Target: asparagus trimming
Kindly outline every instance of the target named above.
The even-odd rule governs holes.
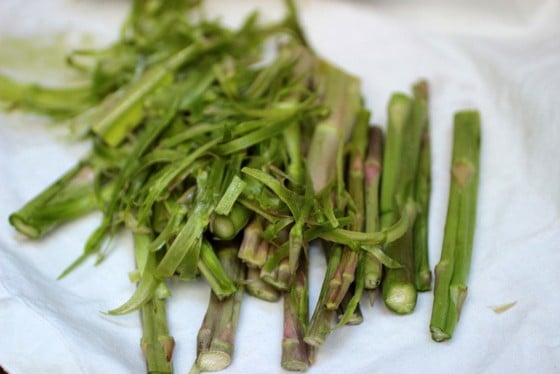
[[[143,335],[141,341],[141,345],[147,365],[147,372],[151,374],[157,374],[172,373],[172,355],[175,343],[173,337],[169,335],[169,330],[166,313],[166,302],[164,298],[157,295],[144,305],[140,311],[142,323]],[[145,272],[151,272],[155,269],[156,263],[156,254],[149,252],[149,244],[152,239],[150,234],[135,234],[134,237],[135,254],[138,270],[141,274]]]
[[[393,214],[401,209],[404,202],[413,199],[421,137],[426,120],[427,110],[425,100],[419,99],[412,100],[403,96],[402,104],[409,107],[408,112],[395,113],[395,110],[399,111],[398,106],[389,107],[389,128],[387,137],[388,149],[391,135],[401,137],[400,163],[392,166],[397,168],[395,179],[396,183],[392,198]],[[385,249],[386,253],[401,264],[400,268],[387,269],[384,276],[382,292],[386,306],[393,311],[400,314],[406,314],[412,312],[416,304],[417,293],[414,281],[414,268],[413,225],[411,225],[406,234],[393,243],[389,243]],[[391,117],[400,115],[403,120],[399,123],[395,123]],[[387,197],[382,189],[382,200]],[[391,166],[387,165],[384,170]],[[390,133],[391,129],[396,130]]]
[[[231,364],[234,347],[234,342],[243,294],[243,287],[239,285],[236,291],[230,296],[220,300],[214,292],[211,292],[207,311],[197,337],[197,353],[196,366],[202,371],[211,371],[222,370]],[[240,283],[243,278],[244,268],[241,262],[237,257],[238,248],[234,246],[229,246],[219,249],[217,254],[224,268],[229,276],[236,282]]]
[[[415,200],[418,204],[419,210],[414,226],[414,256],[415,284],[418,291],[427,291],[431,289],[431,282],[432,276],[429,262],[428,235],[429,210],[431,190],[431,148],[429,118],[427,114],[426,116],[420,148],[419,161],[415,189]],[[423,80],[415,84],[413,89],[415,100],[425,100],[428,107],[429,93],[428,83]]]
[[[307,260],[302,258],[299,262],[299,266],[296,272],[294,282],[289,292],[284,293],[283,300],[283,329],[281,365],[284,369],[292,371],[305,371],[310,364],[312,348],[304,341],[305,332],[307,328],[308,320],[308,280],[307,278],[308,266]]]
[[[366,159],[364,164],[365,186],[365,231],[371,233],[376,232],[380,229],[379,216],[379,202],[381,173],[383,148],[383,136],[382,129],[376,125],[368,129],[368,137],[369,141]],[[364,256],[365,268],[364,285],[366,289],[371,290],[375,289],[380,285],[382,274],[382,264],[377,258],[367,252]]]
[[[279,300],[281,295],[278,289],[263,280],[260,275],[261,271],[257,268],[248,267],[247,270],[244,285],[246,292],[251,295],[265,301],[274,302]]]
[[[366,110],[362,110],[357,117],[356,123],[352,135],[350,145],[349,159],[347,167],[348,189],[349,195],[352,201],[351,208],[353,210],[354,218],[348,228],[355,231],[362,231],[364,219],[364,156],[367,144],[367,136],[370,114]],[[332,310],[337,309],[347,293],[352,283],[354,282],[356,269],[361,255],[357,250],[345,246],[342,253],[342,257],[339,265],[333,277],[329,282],[329,289],[326,304],[327,308]]]
[[[467,292],[467,280],[471,261],[476,218],[478,186],[480,147],[480,117],[478,111],[462,111],[456,113],[454,119],[453,151],[451,169],[451,180],[449,200],[441,257],[435,269],[434,299],[430,324],[430,330],[434,341],[440,341],[450,339],[454,333]]]

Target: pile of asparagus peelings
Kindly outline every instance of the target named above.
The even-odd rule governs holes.
[[[359,79],[321,58],[307,43],[292,2],[287,2],[287,16],[279,22],[261,25],[255,12],[237,30],[205,17],[198,1],[135,1],[117,42],[104,49],[73,51],[67,63],[84,76],[84,83],[70,88],[53,88],[18,82],[0,75],[0,100],[16,108],[50,116],[92,142],[91,151],[66,173],[10,217],[10,222],[21,234],[36,240],[62,224],[98,209],[104,218],[86,242],[83,253],[60,274],[65,276],[92,255],[103,261],[112,237],[124,228],[133,234],[136,269],[130,277],[139,284],[129,300],[109,313],[118,315],[140,310],[143,332],[141,344],[149,373],[171,373],[174,344],[166,317],[166,300],[171,294],[167,282],[172,276],[187,281],[203,276],[211,289],[210,302],[197,338],[197,358],[192,372],[221,370],[231,363],[239,314],[244,292],[266,301],[283,301],[284,317],[281,365],[288,370],[304,371],[313,363],[315,352],[334,328],[363,321],[360,305],[364,291],[372,298],[380,288],[386,307],[400,315],[413,312],[418,292],[432,289],[428,253],[428,218],[430,198],[430,135],[427,82],[421,80],[412,87],[412,95],[397,93],[389,99],[386,132],[370,123],[370,113],[363,105]],[[442,256],[435,270],[434,305],[430,327],[435,341],[451,338],[466,294],[475,223],[480,131],[478,112],[467,111],[456,114],[450,199]],[[318,301],[310,314],[307,272],[310,261],[309,245],[320,245],[328,263]],[[271,42],[276,47],[272,58],[264,53]]]

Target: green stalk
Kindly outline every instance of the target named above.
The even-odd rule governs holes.
[[[280,261],[278,268],[277,278],[274,285],[280,290],[284,291],[289,290],[292,283],[293,277],[293,272],[289,260],[289,256]]]
[[[369,143],[367,155],[364,166],[365,180],[365,197],[366,201],[365,205],[366,217],[365,221],[366,225],[365,232],[372,233],[379,231],[380,227],[379,216],[379,192],[380,187],[383,146],[383,134],[381,128],[374,126],[369,129]],[[380,285],[382,274],[382,264],[376,257],[369,253],[364,254],[365,270],[364,287],[369,290],[375,289]]]
[[[418,291],[427,291],[431,289],[431,282],[432,276],[429,262],[428,239],[428,231],[429,211],[431,188],[431,150],[429,118],[426,115],[426,120],[424,125],[420,149],[419,162],[416,179],[415,192],[415,201],[418,203],[419,209],[414,227],[414,256],[415,284]],[[415,100],[423,100],[428,104],[429,96],[428,85],[426,81],[419,81],[413,88]]]
[[[279,247],[269,246],[269,249],[267,259],[261,270],[260,275],[262,280],[279,290],[286,291],[289,289],[291,277],[289,266],[289,247],[287,242]],[[287,270],[288,274],[285,274]]]
[[[262,238],[262,226],[260,218],[256,217],[244,228],[243,239],[238,252],[238,257],[250,267],[262,267],[267,259],[268,253],[268,247],[266,242]]]
[[[389,149],[391,136],[400,137],[397,142],[401,144],[400,155],[400,164],[384,165],[384,173],[391,166],[396,168],[394,176],[395,183],[393,191],[393,196],[387,197],[382,188],[382,200],[391,198],[393,205],[391,214],[397,214],[402,208],[404,202],[410,200],[414,195],[414,187],[416,178],[421,137],[427,114],[426,102],[422,100],[411,101],[407,96],[401,103],[408,103],[408,114],[401,108],[393,106],[394,102],[390,103],[389,114],[389,124],[386,153],[393,151]],[[388,244],[385,251],[389,256],[399,262],[403,267],[386,270],[383,281],[383,296],[386,306],[391,310],[399,314],[407,314],[413,311],[416,304],[417,294],[414,282],[414,259],[412,225],[411,223],[405,235],[393,243]],[[396,117],[400,119],[398,123],[390,117]],[[391,213],[384,217],[388,221]],[[396,131],[391,132],[391,128]],[[383,214],[381,218],[383,223]]]
[[[383,175],[381,182],[380,207],[380,223],[381,229],[385,229],[395,222],[399,214],[396,200],[399,188],[399,183],[402,179],[401,174],[404,156],[405,132],[412,113],[412,102],[410,98],[404,94],[396,93],[391,98],[388,107],[388,120],[382,167]]]
[[[239,286],[236,292],[232,295],[221,300],[217,296],[214,292],[211,292],[208,308],[197,337],[197,353],[196,366],[202,371],[215,371],[224,369],[231,364],[234,345],[235,334],[239,317],[240,307],[243,295],[243,287]],[[237,253],[238,249],[234,247],[226,247],[218,250],[218,256],[228,275],[235,281],[239,283],[243,279],[244,267],[237,257]]]
[[[237,289],[237,288],[234,282],[229,276],[216,255],[212,246],[208,241],[203,240],[201,247],[200,256],[198,267],[201,273],[208,282],[217,298],[221,300],[226,297],[234,293]]]
[[[471,260],[476,217],[479,169],[480,137],[480,117],[478,111],[462,111],[455,114],[454,123],[453,152],[451,170],[451,181],[449,201],[441,258],[435,269],[434,300],[430,325],[432,339],[436,341],[443,341],[451,338],[456,327],[467,292],[467,281]]]
[[[282,342],[282,348],[281,365],[285,370],[294,371],[305,371],[310,364],[310,353],[311,347],[304,341],[304,337],[308,322],[308,282],[307,278],[308,266],[308,262],[303,258],[299,259],[294,281],[289,292],[284,293],[283,335]]]
[[[315,83],[323,105],[330,110],[330,115],[316,125],[311,141],[307,157],[307,165],[315,192],[319,192],[335,179],[335,174],[338,157],[338,151],[350,138],[356,119],[361,107],[360,88],[360,83],[358,79],[321,59],[317,59],[314,76]]]
[[[359,231],[363,231],[364,201],[364,156],[367,145],[367,135],[369,124],[369,112],[362,110],[359,115],[352,136],[350,144],[351,149],[348,166],[348,188],[349,194],[353,202],[354,214],[354,220],[349,226],[350,230]],[[327,308],[331,310],[337,309],[347,293],[350,286],[354,281],[356,268],[359,260],[359,252],[351,248],[345,247],[342,253],[342,257],[338,267],[332,279],[329,280],[329,289],[326,304]]]
[[[357,284],[353,283],[341,302],[337,310],[337,317],[338,323],[345,322],[342,324],[355,325],[360,325],[363,321],[363,315],[360,307],[358,302],[354,307],[353,302],[354,296],[359,296],[356,290],[356,285]]]
[[[311,346],[318,347],[323,344],[332,330],[332,325],[336,314],[336,310],[331,310],[326,307],[326,301],[329,284],[324,281],[321,288],[320,294],[307,330],[305,336],[304,341]],[[328,259],[326,273],[324,279],[331,279],[336,271],[342,255],[342,247],[335,245],[326,250]]]
[[[412,312],[416,306],[417,294],[415,286],[411,278],[412,275],[410,271],[413,265],[412,260],[413,256],[412,247],[412,237],[410,229],[403,237],[392,243],[387,247],[386,251],[391,257],[402,265],[402,268],[392,269],[387,269],[384,274],[382,292],[383,298],[386,306],[392,311],[398,314],[408,314]]]
[[[69,117],[84,111],[95,103],[95,99],[90,86],[81,86],[69,88],[53,88],[45,87],[35,84],[29,84],[18,82],[6,76],[0,75],[0,101],[5,101],[21,109],[48,115],[52,117]]]
[[[56,181],[27,203],[19,211],[12,213],[9,217],[9,221],[14,228],[24,235],[30,238],[35,239],[39,238],[60,224],[78,217],[91,211],[97,206],[97,203],[93,183],[85,184],[79,182],[91,171],[90,167],[86,161],[82,161],[68,171]]]
[[[355,278],[355,272],[358,262],[359,256],[359,252],[346,247],[343,250],[341,260],[337,268],[329,282],[329,287],[324,305],[330,310],[336,310],[339,306],[341,302]]]
[[[324,190],[331,184],[336,182],[336,200],[333,205],[341,205],[340,196],[342,176],[336,174],[342,172],[343,147],[350,138],[361,109],[360,84],[358,79],[321,59],[317,59],[314,74],[314,81],[322,104],[330,111],[328,117],[317,124],[314,130],[307,155],[307,165],[313,189],[316,194]],[[331,298],[340,298],[332,295],[337,291],[330,291],[330,283],[336,273],[340,274],[339,280],[342,286],[342,273],[347,273],[346,278],[352,271],[337,271],[342,255],[342,248],[336,244],[329,251],[329,257],[327,269],[319,297],[307,332],[304,341],[310,345],[316,347],[322,344],[331,331],[337,305],[333,308],[333,301],[339,305],[339,300],[328,300],[331,292]],[[349,253],[344,263],[348,266],[353,266],[355,254]],[[327,300],[331,308],[327,309]],[[329,195],[324,198],[331,199]]]
[[[141,315],[143,331],[143,335],[141,341],[141,345],[147,364],[147,372],[151,374],[173,373],[171,358],[174,346],[174,339],[169,335],[169,331],[166,313],[165,299],[155,295],[152,299],[145,304],[141,309]],[[156,263],[156,254],[149,251],[149,246],[151,239],[151,234],[134,234],[135,256],[138,268],[141,275],[146,272],[151,272],[155,269]]]

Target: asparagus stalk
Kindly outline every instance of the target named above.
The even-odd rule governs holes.
[[[367,146],[367,136],[370,114],[366,110],[362,110],[358,118],[352,134],[348,176],[348,188],[349,194],[353,202],[354,214],[354,220],[349,226],[350,229],[356,231],[362,231],[363,227],[364,205],[364,166],[363,166],[365,150]],[[333,277],[329,282],[329,289],[326,304],[327,308],[332,310],[337,309],[347,293],[350,286],[355,278],[355,272],[360,256],[359,252],[349,247],[345,247],[342,254],[342,258],[338,267]]]
[[[356,291],[356,283],[353,283],[341,302],[337,310],[337,319],[339,323],[344,322],[349,325],[360,325],[363,321],[363,315],[360,307],[358,303],[355,307],[352,304],[353,298],[358,294]],[[349,316],[345,322],[344,319],[348,313]]]
[[[237,289],[236,285],[222,265],[220,261],[216,255],[212,246],[208,241],[204,240],[201,245],[200,256],[198,267],[201,273],[209,284],[217,298],[221,300],[226,297],[234,293]]]
[[[80,86],[69,88],[52,88],[34,84],[29,84],[18,82],[4,75],[0,75],[0,102],[5,101],[24,110],[50,115],[52,117],[67,117],[75,115],[85,110],[96,102],[95,98],[89,85]]]
[[[480,117],[478,111],[460,111],[455,114],[454,123],[453,152],[451,170],[451,181],[449,201],[441,258],[435,269],[435,276],[434,299],[430,327],[433,341],[443,341],[451,338],[457,325],[462,307],[467,294],[467,280],[471,261],[476,215],[479,171],[480,133]]]
[[[308,322],[308,283],[307,279],[308,263],[302,256],[299,262],[295,277],[294,282],[289,292],[284,293],[284,314],[281,365],[284,369],[292,371],[305,371],[308,367],[310,363],[310,355],[312,348],[304,341],[304,337]]]
[[[403,94],[394,94],[391,98],[388,108],[388,121],[386,141],[383,159],[383,177],[381,181],[380,214],[380,223],[382,230],[394,222],[398,214],[398,209],[396,199],[403,161],[404,134],[412,111],[412,104],[410,98]],[[414,307],[416,300],[415,288],[410,286],[402,276],[395,277],[387,270],[384,275],[383,296],[386,306],[391,310],[401,313],[409,313]],[[403,246],[391,243],[384,249],[392,258],[399,257],[396,261],[402,261],[400,254],[407,249]],[[391,250],[392,246],[396,250]]]
[[[314,76],[314,80],[323,103],[330,111],[330,115],[315,127],[307,157],[307,165],[315,194],[322,191],[329,185],[335,181],[337,185],[337,201],[342,187],[341,163],[344,145],[350,138],[361,108],[361,100],[359,92],[359,80],[322,60],[317,60]],[[337,271],[342,255],[342,248],[336,245],[329,249],[327,269],[319,297],[314,312],[304,339],[306,343],[316,347],[320,346],[331,331],[339,300],[328,300],[340,290],[331,290],[331,282],[336,273],[335,289],[337,281],[342,286],[342,269]],[[358,259],[351,254],[344,261],[349,267],[354,266]],[[343,271],[348,274],[354,271]],[[339,298],[342,299],[345,292]]]
[[[257,216],[244,228],[243,239],[237,256],[250,267],[262,267],[267,259],[268,253],[268,244],[261,238],[262,232],[262,225],[259,218]]]
[[[314,347],[318,347],[323,344],[326,338],[330,333],[332,329],[332,324],[336,314],[336,310],[331,310],[326,307],[326,299],[329,286],[328,282],[323,282],[318,300],[312,317],[305,335],[304,341],[308,344]],[[341,258],[342,249],[339,245],[334,245],[327,249],[326,252],[328,258],[325,279],[331,279],[337,268]]]
[[[374,126],[369,129],[369,143],[367,155],[364,166],[365,182],[365,213],[366,217],[365,222],[366,228],[366,232],[371,233],[379,231],[380,227],[379,218],[379,192],[382,160],[383,134],[380,127]],[[370,291],[378,287],[381,281],[382,273],[382,265],[380,261],[370,253],[366,253],[364,260],[365,264],[364,287]]]
[[[279,247],[269,246],[268,256],[266,261],[261,270],[260,275],[261,279],[267,283],[282,291],[288,291],[292,283],[294,275],[290,267],[289,258],[289,242],[285,242]]]
[[[393,129],[398,130],[388,134],[388,148],[389,146],[389,136],[401,137],[401,163],[394,165],[397,169],[395,179],[396,183],[392,200],[393,214],[400,210],[404,202],[410,200],[414,195],[414,188],[417,171],[418,159],[422,130],[426,120],[427,110],[425,100],[417,100],[411,101],[407,96],[403,103],[407,102],[409,109],[407,114],[401,113],[403,120],[398,127],[390,121],[389,132],[393,124]],[[411,224],[406,234],[393,243],[388,244],[385,250],[388,255],[399,262],[403,267],[386,270],[383,282],[383,296],[386,306],[391,310],[400,314],[412,313],[416,304],[417,293],[414,281],[414,259],[412,226]],[[382,189],[382,199],[386,197],[384,192]],[[390,108],[390,116],[395,114]],[[383,169],[387,171],[388,166]]]
[[[307,157],[307,164],[315,193],[323,190],[335,177],[337,158],[345,142],[349,140],[361,106],[359,89],[360,85],[359,80],[323,60],[317,59],[314,77],[317,89],[325,106],[330,109],[330,115],[316,126],[311,141]]]
[[[80,181],[91,179],[91,169],[86,161],[82,161],[69,170],[56,181],[27,203],[19,210],[9,216],[9,221],[14,228],[27,237],[34,239],[39,238],[60,224],[78,217],[91,211],[98,206],[92,182],[84,183]]]
[[[169,331],[166,313],[165,299],[156,294],[152,299],[142,306],[141,311],[143,334],[141,341],[141,345],[147,364],[147,373],[154,374],[172,373],[172,354],[174,346],[174,339],[169,335]],[[154,271],[156,264],[156,254],[149,251],[149,246],[151,239],[151,234],[138,234],[134,234],[135,257],[140,274]]]
[[[420,208],[414,225],[414,256],[415,284],[418,291],[427,291],[431,289],[431,282],[432,276],[429,263],[428,240],[428,225],[431,185],[431,158],[430,129],[428,116],[426,116],[422,137],[420,149],[418,169],[416,178],[415,193],[415,200]],[[429,98],[429,93],[427,81],[421,81],[414,85],[413,89],[415,100],[424,100],[427,106]]]
[[[213,371],[222,370],[231,364],[234,347],[234,341],[243,293],[243,287],[238,286],[237,291],[230,296],[220,300],[214,292],[211,292],[208,308],[197,337],[197,353],[196,366],[202,371]],[[242,279],[244,270],[242,264],[237,257],[237,248],[229,246],[219,250],[217,254],[223,266],[228,274],[233,280],[238,282]]]

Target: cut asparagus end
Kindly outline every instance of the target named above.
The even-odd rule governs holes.
[[[409,283],[397,283],[399,284],[394,284],[388,289],[384,290],[384,297],[385,303],[389,309],[398,314],[407,314],[411,313],[414,309],[416,304],[417,295],[416,290],[413,284]]]
[[[279,300],[280,296],[280,292],[275,288],[271,285],[267,283],[260,278],[260,270],[256,268],[249,268],[247,271],[245,286],[247,293],[255,297],[265,301],[274,302]]]
[[[223,299],[219,300],[214,292],[211,292],[208,308],[197,337],[197,358],[195,366],[202,371],[214,371],[221,370],[230,365],[234,349],[234,343],[240,310],[240,306],[243,296],[243,287],[239,286],[234,294]],[[238,248],[231,246],[226,246],[218,250],[217,254],[225,270],[229,276],[237,282],[243,276],[244,268],[241,262],[237,257]]]
[[[255,257],[260,245],[261,241],[262,227],[258,219],[255,219],[245,227],[244,232],[243,239],[241,245],[239,249],[238,256],[241,260],[247,263],[252,264],[256,266],[258,265],[254,260]]]
[[[425,270],[418,272],[416,275],[415,281],[416,283],[416,287],[418,291],[428,291],[431,289],[431,285],[432,275],[430,270]]]
[[[353,292],[348,292],[345,296],[337,310],[337,318],[338,322],[343,321],[344,316],[347,310],[350,306],[351,301],[353,294],[356,290],[350,290]],[[360,305],[358,304],[346,322],[346,324],[351,325],[360,325],[363,321],[363,315],[361,311]]]
[[[302,352],[300,342],[295,339],[283,339],[282,344],[282,356],[281,365],[283,369],[290,371],[297,371],[302,372],[306,371],[309,365],[308,360],[308,356],[307,352]]]
[[[12,226],[19,232],[27,237],[31,239],[35,239],[41,237],[43,231],[38,226],[31,224],[33,223],[26,222],[25,218],[16,213],[9,216],[9,221]]]
[[[335,310],[328,310],[325,306],[317,305],[315,311],[304,340],[308,344],[314,347],[319,347],[325,342],[326,338],[330,333],[332,329],[332,322],[334,319],[336,312]]]
[[[226,368],[230,365],[232,360],[231,355],[223,351],[207,351],[200,354],[197,361],[197,365],[201,371],[217,371],[222,370]],[[216,342],[213,343],[216,344]]]
[[[436,327],[430,327],[431,335],[433,340],[437,342],[440,342],[451,339],[451,335],[444,331],[440,328]]]

